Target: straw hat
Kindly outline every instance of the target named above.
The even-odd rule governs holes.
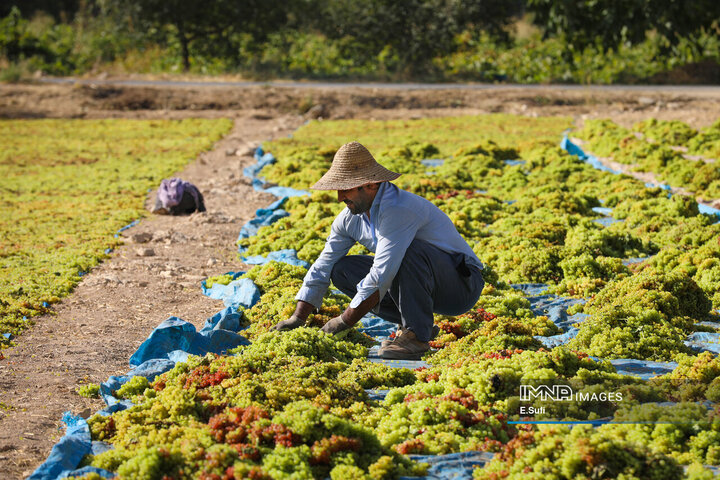
[[[400,174],[388,170],[379,164],[365,147],[356,141],[344,145],[336,152],[331,167],[316,184],[310,188],[317,190],[347,190],[370,183],[389,181],[399,178]]]

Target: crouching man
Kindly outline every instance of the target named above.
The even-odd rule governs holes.
[[[472,309],[483,289],[482,264],[447,216],[428,200],[400,189],[390,182],[401,176],[380,165],[363,145],[352,142],[342,146],[335,155],[331,167],[312,188],[318,190],[337,190],[339,200],[348,206],[335,219],[323,250],[304,278],[304,282],[296,297],[297,305],[294,315],[275,326],[276,330],[288,330],[304,325],[309,314],[320,305],[331,281],[339,289],[352,298],[349,306],[341,315],[330,320],[322,329],[327,333],[334,334],[350,328],[371,310],[381,318],[400,325],[393,341],[384,341],[379,356],[388,359],[418,359],[429,350],[429,342],[437,332],[433,320],[433,314],[458,315]],[[357,241],[376,255],[345,255]]]

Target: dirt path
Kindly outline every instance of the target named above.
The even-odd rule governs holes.
[[[151,216],[124,233],[126,244],[115,251],[111,259],[92,271],[70,297],[55,306],[56,315],[37,317],[35,326],[17,339],[18,347],[2,351],[5,359],[0,361],[0,470],[2,479],[25,478],[46,458],[53,444],[64,433],[59,419],[65,410],[86,416],[103,407],[102,401],[84,399],[75,393],[76,385],[99,381],[127,372],[129,357],[157,324],[175,315],[201,327],[206,318],[222,309],[221,303],[201,295],[200,281],[206,277],[245,267],[237,260],[234,244],[242,224],[251,218],[256,208],[269,204],[275,197],[255,192],[242,176],[242,167],[251,163],[250,147],[269,139],[285,136],[310,118],[416,118],[502,112],[526,115],[569,115],[579,123],[586,118],[609,117],[626,126],[649,117],[684,120],[697,128],[711,124],[720,117],[720,91],[692,96],[681,93],[604,92],[521,90],[469,91],[379,92],[372,89],[314,90],[271,87],[236,88],[176,89],[52,86],[0,86],[0,118],[110,118],[114,117],[147,118],[223,117],[235,118],[234,130],[210,152],[202,155],[178,175],[198,185],[204,194],[209,212],[184,218]]]
[[[151,216],[123,233],[127,243],[116,250],[110,259],[88,274],[72,295],[55,306],[56,315],[39,317],[35,326],[19,338],[17,347],[2,351],[6,358],[0,362],[0,390],[2,394],[0,417],[0,477],[5,479],[26,477],[46,458],[52,446],[64,432],[59,421],[63,412],[68,410],[87,416],[103,407],[102,401],[85,399],[75,393],[76,385],[104,381],[110,376],[127,372],[129,358],[154,327],[172,315],[191,322],[201,329],[206,318],[221,310],[223,303],[205,297],[200,290],[200,282],[209,276],[243,268],[236,255],[234,244],[242,224],[251,218],[255,209],[273,202],[273,195],[254,192],[242,175],[242,167],[254,162],[251,156],[227,155],[237,149],[242,153],[264,140],[287,135],[300,125],[301,117],[282,116],[268,120],[253,118],[259,112],[245,112],[236,119],[234,130],[210,152],[203,155],[179,175],[196,184],[204,194],[208,212],[187,217]]]

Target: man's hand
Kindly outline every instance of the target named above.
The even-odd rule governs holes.
[[[341,315],[330,320],[322,327],[322,331],[328,334],[335,335],[351,328],[343,319]]]
[[[305,320],[300,318],[293,314],[290,318],[282,321],[275,325],[272,329],[276,331],[285,331],[294,329],[305,325]]]

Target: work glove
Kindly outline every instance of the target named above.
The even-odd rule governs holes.
[[[352,327],[344,322],[341,315],[336,317],[331,319],[323,326],[321,330],[328,334],[334,335],[348,330]]]
[[[283,320],[271,328],[276,331],[285,331],[294,329],[305,325],[305,320],[301,319],[293,314],[289,319]]]

